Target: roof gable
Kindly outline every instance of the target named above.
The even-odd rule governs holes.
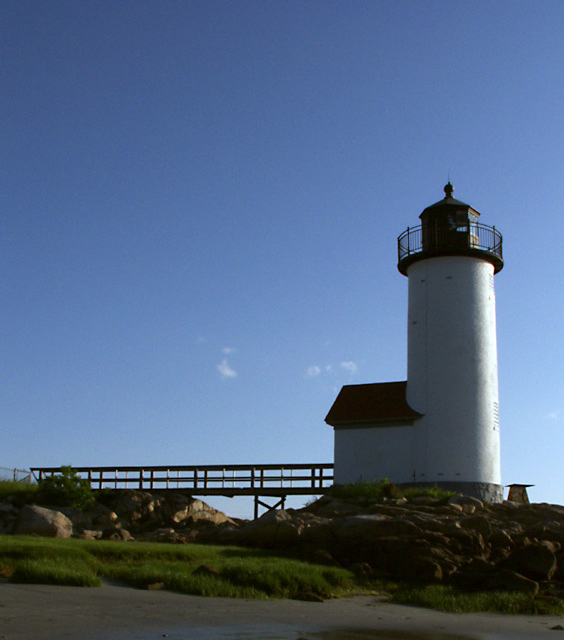
[[[325,419],[328,424],[335,427],[343,427],[351,423],[394,421],[412,421],[421,416],[408,405],[406,398],[406,381],[399,382],[377,383],[343,386]]]

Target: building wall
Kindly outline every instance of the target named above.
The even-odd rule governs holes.
[[[431,258],[416,262],[408,268],[409,290],[408,319],[408,370],[407,399],[410,406],[424,416],[417,421],[415,439],[417,482],[442,482],[446,481],[500,483],[497,353],[494,281],[493,266],[488,262],[475,257],[454,256]]]
[[[410,425],[404,426],[379,426],[375,425],[358,428],[335,429],[334,481],[336,485],[359,482],[373,482],[386,478],[395,483],[412,482],[414,469],[414,427]]]

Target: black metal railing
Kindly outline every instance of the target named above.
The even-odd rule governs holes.
[[[409,228],[398,237],[398,264],[401,272],[405,273],[404,267],[413,261],[426,255],[442,254],[449,255],[476,255],[480,252],[487,254],[487,258],[494,264],[496,272],[503,267],[502,242],[502,235],[496,228],[478,223],[469,223],[468,226],[453,229],[449,227],[425,225]]]

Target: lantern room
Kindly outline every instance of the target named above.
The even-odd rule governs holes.
[[[453,198],[453,188],[450,182],[444,188],[445,196],[442,200],[426,208],[420,215],[421,225],[406,230],[398,239],[398,269],[403,275],[407,275],[407,270],[410,265],[419,260],[437,256],[451,256],[455,255],[474,256],[485,259],[493,264],[495,274],[503,268],[502,245],[502,236],[495,228],[478,223],[480,214],[470,206]]]

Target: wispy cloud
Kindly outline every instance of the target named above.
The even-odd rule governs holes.
[[[548,419],[552,420],[556,420],[558,419],[558,415],[557,412],[551,412],[547,414],[546,413],[545,418]]]
[[[220,374],[223,378],[233,378],[237,376],[237,372],[229,365],[227,358],[225,358],[221,363],[217,365],[217,369]]]
[[[227,346],[222,349],[222,353],[225,355],[229,355],[234,353],[237,351],[236,348]]]
[[[318,376],[321,372],[321,368],[317,365],[313,365],[309,367],[308,368],[306,372],[306,377],[310,378]]]
[[[345,361],[340,363],[341,368],[342,368],[349,373],[352,374],[356,373],[358,371],[358,367],[356,363],[351,361]]]

